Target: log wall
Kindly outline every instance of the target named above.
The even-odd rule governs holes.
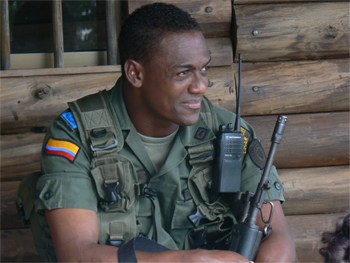
[[[201,0],[173,0],[165,2],[173,3],[190,12],[200,23],[208,42],[213,58],[209,75],[211,84],[206,94],[213,102],[230,110],[235,109],[235,80],[237,76],[237,54],[242,52],[244,59],[242,89],[242,115],[255,127],[264,147],[268,151],[270,138],[277,115],[282,114],[289,116],[284,138],[278,149],[275,163],[286,188],[284,210],[296,244],[299,262],[323,262],[318,253],[321,232],[334,229],[335,220],[350,209],[349,162],[350,158],[349,145],[349,88],[350,77],[349,66],[349,24],[348,2],[315,0],[309,1],[287,0]],[[66,102],[100,90],[111,88],[120,75],[120,66],[101,66],[97,67],[1,71],[0,109],[1,117],[0,157],[1,177],[1,262],[28,262],[39,261],[32,242],[30,230],[19,220],[15,206],[16,193],[20,181],[29,173],[40,169],[40,151],[44,133],[53,118],[66,108]],[[129,1],[129,12],[133,10],[147,1]],[[237,27],[237,41],[232,37],[233,29]]]

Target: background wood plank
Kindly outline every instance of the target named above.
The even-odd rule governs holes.
[[[280,169],[278,172],[284,184],[286,201],[283,206],[284,212],[287,215],[323,214],[324,213],[338,213],[348,211],[350,211],[350,182],[349,178],[350,172],[350,168],[349,164],[344,166],[336,166],[309,168],[285,169]]]
[[[338,165],[347,165],[350,163],[349,140],[350,136],[349,125],[349,119],[350,115],[348,111],[345,112],[321,113],[288,115],[288,119],[284,135],[281,143],[278,148],[275,161],[278,168],[291,168],[314,167],[320,167]],[[255,128],[257,134],[261,141],[264,148],[267,154],[269,149],[271,136],[276,122],[277,116],[255,116],[246,118]]]
[[[302,216],[287,216],[287,220],[289,227],[293,230],[292,233],[295,243],[299,262],[323,262],[321,257],[318,252],[319,248],[323,245],[320,243],[321,235],[324,231],[333,231],[337,219],[343,215],[341,212],[336,214],[318,214]],[[7,230],[1,230],[1,238],[2,242],[1,251],[1,258],[2,262],[41,262],[41,261],[36,252],[33,243],[31,233],[29,229],[9,229]]]
[[[235,6],[235,12],[238,29],[237,34],[238,41],[237,52],[245,54],[246,60],[253,61],[271,61],[311,59],[349,57],[350,22],[349,24],[348,2],[332,2],[330,3],[307,3],[293,4],[239,5]]]
[[[33,76],[31,71],[28,72],[30,76],[25,78],[25,72],[23,72],[24,77],[7,77],[1,79],[0,105],[1,117],[1,134],[28,131],[35,127],[48,127],[53,119],[63,111],[67,107],[66,103],[86,95],[94,93],[104,89],[109,89],[113,87],[121,72],[103,72],[87,74],[83,74],[79,72],[66,75],[56,75],[54,71],[50,71],[48,75],[42,75],[38,69],[38,76]],[[213,99],[217,99],[227,96],[226,90],[232,90],[234,83],[233,79],[232,66],[225,67],[213,67],[209,72],[211,91],[213,95]],[[40,92],[43,94],[41,100],[35,95]],[[233,98],[233,92],[229,95]]]
[[[1,244],[0,248],[1,252],[1,262],[44,262],[38,255],[35,249],[30,229],[9,229],[5,230],[1,230]]]
[[[338,213],[350,210],[350,195],[349,191],[350,187],[349,174],[350,168],[347,164],[346,166],[321,167],[311,168],[283,169],[279,170],[280,177],[284,183],[286,201],[283,205],[284,212],[287,216],[296,215],[322,214],[331,213]],[[20,181],[8,181],[2,182],[0,186],[1,192],[1,229],[8,229],[21,228],[25,227],[17,211],[15,203],[16,201],[17,191]]]
[[[284,136],[276,154],[275,163],[279,169],[286,168],[319,167],[338,165],[348,165],[350,160],[349,145],[349,131],[348,126],[349,116],[349,112],[337,112],[331,113],[300,114],[288,116],[288,120]],[[2,150],[1,159],[1,180],[15,180],[21,178],[31,172],[40,169],[40,151],[44,134],[28,133],[16,135],[2,135],[0,141]],[[277,116],[262,116],[260,117],[250,117],[246,118],[253,126],[267,154],[270,146],[270,140]]]
[[[336,59],[334,60],[324,60],[274,63],[243,63],[241,104],[241,111],[243,116],[252,115],[260,115],[302,113],[343,111],[350,109],[350,84],[349,59]],[[220,102],[221,105],[227,108],[236,103],[232,100],[228,101],[229,97]],[[238,71],[235,66],[235,78]]]
[[[324,262],[318,251],[322,245],[320,241],[321,235],[324,231],[334,231],[334,229],[337,219],[344,215],[341,213],[337,214],[319,214],[309,215],[287,216],[287,221],[289,226],[296,245],[296,249],[298,258],[298,262],[313,263],[320,262]]]

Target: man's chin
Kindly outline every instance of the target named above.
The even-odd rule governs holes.
[[[182,124],[180,125],[185,126],[189,126],[197,124],[199,120],[199,114],[197,114],[190,117],[186,118],[184,118],[182,120]]]

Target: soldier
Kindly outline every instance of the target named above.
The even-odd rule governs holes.
[[[32,221],[37,248],[49,261],[114,262],[120,261],[161,262],[250,262],[245,257],[226,249],[231,227],[236,221],[236,213],[229,204],[234,197],[229,196],[214,202],[210,201],[210,185],[213,174],[214,139],[220,124],[233,121],[234,114],[211,104],[204,95],[208,85],[207,71],[211,58],[205,40],[198,24],[189,14],[172,5],[158,3],[143,6],[130,15],[122,28],[119,38],[119,45],[122,69],[122,76],[111,90],[92,95],[69,104],[69,108],[54,121],[44,141],[42,157],[42,174],[37,183],[37,197]],[[273,232],[261,245],[255,262],[293,262],[295,257],[294,245],[281,206],[284,200],[282,184],[274,168],[270,175],[272,186],[266,196],[276,205],[272,221]],[[254,156],[246,152],[243,163],[241,191],[254,192],[261,175],[261,169],[254,164]],[[242,119],[241,127],[248,145],[256,137],[253,128]],[[187,217],[197,212],[200,206],[202,213],[199,225],[193,225]],[[263,226],[262,219],[258,218],[259,225]]]

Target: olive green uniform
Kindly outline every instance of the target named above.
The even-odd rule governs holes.
[[[189,156],[188,149],[204,143],[213,141],[218,130],[208,125],[202,115],[196,125],[180,127],[164,164],[157,172],[136,130],[128,116],[122,93],[121,81],[118,81],[115,87],[108,93],[108,97],[118,118],[124,139],[124,146],[117,154],[128,164],[126,169],[120,172],[125,184],[129,177],[138,178],[146,176],[147,180],[142,181],[142,195],[139,190],[133,191],[131,185],[129,191],[135,193],[128,199],[134,199],[138,201],[128,203],[122,208],[111,208],[101,207],[99,200],[101,184],[97,178],[91,175],[91,150],[83,147],[76,124],[73,120],[60,116],[53,123],[45,140],[42,157],[42,175],[38,181],[37,188],[38,197],[36,201],[36,210],[40,212],[46,209],[67,208],[79,208],[92,210],[99,213],[100,225],[100,235],[99,242],[106,245],[111,239],[111,233],[121,225],[118,218],[126,214],[131,218],[130,214],[134,214],[134,218],[137,229],[136,234],[140,233],[172,249],[184,249],[189,248],[186,244],[186,237],[190,230],[194,228],[187,216],[196,212],[196,206],[193,198],[193,189],[197,189],[205,202],[209,202],[207,190],[212,174],[213,161],[209,160],[203,165],[194,169],[189,163]],[[242,169],[242,175],[241,192],[247,191],[254,192],[261,176],[261,169],[254,165],[249,154],[245,154]],[[56,140],[67,142],[78,147],[70,155],[70,160],[59,154],[54,154],[45,151],[45,146],[50,138]],[[276,169],[272,169],[270,176],[271,187],[267,194],[267,199],[284,201],[282,185],[277,174]],[[230,112],[218,107],[213,106],[218,123],[231,123],[235,116]],[[255,134],[251,126],[242,120],[242,127],[248,144],[255,138]],[[135,233],[126,233],[124,220],[123,239],[130,239]],[[198,131],[205,131],[205,136],[197,136]],[[127,206],[132,203],[133,209]]]

